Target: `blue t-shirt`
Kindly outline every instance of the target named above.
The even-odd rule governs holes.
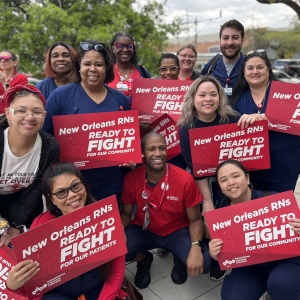
[[[123,93],[106,86],[107,90],[107,97],[99,104],[95,103],[85,92],[80,83],[72,83],[58,88],[53,91],[47,101],[46,108],[47,114],[44,123],[43,130],[53,135],[53,124],[52,117],[56,115],[85,114],[89,113],[108,112],[119,111],[121,106],[123,110],[131,110],[126,97]],[[83,175],[91,187],[94,195],[97,200],[102,199],[111,195],[116,194],[120,204],[122,190],[123,174],[123,168],[116,166],[112,167],[97,168],[86,170],[82,170]]]
[[[45,78],[45,79],[38,83],[36,86],[41,92],[42,94],[45,98],[47,100],[52,92],[57,88],[57,86],[52,78]]]
[[[269,135],[270,157],[271,168],[267,170],[251,171],[251,178],[257,181],[265,181],[282,183],[297,178],[300,172],[300,136],[293,135],[269,130]],[[252,97],[250,89],[247,89],[240,99],[238,101],[234,108],[242,114],[258,114],[258,109]],[[271,84],[270,83],[265,96],[261,113],[265,113],[268,101]],[[278,184],[279,191],[282,191]]]

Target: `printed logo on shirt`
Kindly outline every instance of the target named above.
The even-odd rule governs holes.
[[[175,201],[179,201],[179,198],[175,196],[167,196],[167,199],[170,200]]]

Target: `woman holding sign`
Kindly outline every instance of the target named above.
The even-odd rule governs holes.
[[[76,67],[80,76],[80,82],[72,83],[55,90],[52,93],[48,99],[46,107],[47,114],[43,128],[46,132],[53,134],[53,122],[52,117],[56,115],[84,114],[106,112],[112,112],[130,109],[126,96],[122,93],[105,85],[114,79],[112,55],[108,47],[104,44],[97,41],[80,42],[80,49],[77,54],[76,59]],[[111,167],[99,168],[82,171],[83,175],[93,190],[93,194],[97,200],[116,194],[119,202],[121,201],[122,186],[123,178],[123,169],[116,166]]]
[[[267,291],[270,295],[272,300],[280,300],[284,299],[295,300],[300,300],[300,257],[296,257],[274,261],[232,269],[231,273],[225,277],[221,292],[222,300],[239,300],[237,299],[250,300],[258,299]],[[258,190],[252,190],[252,186],[250,182],[249,173],[241,163],[235,160],[227,160],[220,164],[216,171],[217,179],[222,191],[227,198],[227,205],[233,205],[263,197],[263,192]],[[222,239],[214,239],[209,242],[210,253],[211,257],[217,260],[218,255],[221,251],[223,243]],[[290,227],[300,235],[300,219],[290,219]]]
[[[257,121],[266,119],[265,113],[268,102],[269,94],[272,81],[276,79],[265,50],[260,49],[248,52],[245,56],[245,60],[238,77],[231,99],[231,103],[232,107],[239,111],[242,115],[238,123],[242,128]],[[271,168],[267,170],[260,170],[251,172],[252,183],[256,189],[281,192],[295,189],[296,184],[300,170],[300,136],[282,133],[270,130],[269,133],[270,157]]]
[[[25,231],[25,227],[29,227],[36,216],[40,214],[43,210],[41,178],[47,167],[53,163],[57,162],[59,157],[59,146],[57,140],[52,136],[40,130],[43,125],[45,116],[45,100],[42,94],[36,87],[29,85],[17,85],[7,90],[3,97],[5,105],[5,114],[1,115],[0,120],[0,154],[1,152],[0,165],[1,172],[0,179],[0,234],[1,236],[0,247],[10,244],[10,239]]]
[[[190,87],[185,97],[181,117],[179,121],[180,131],[180,144],[183,157],[192,173],[193,174],[192,160],[191,156],[189,135],[187,130],[194,128],[200,128],[214,126],[224,124],[236,123],[238,120],[237,113],[230,108],[227,104],[227,100],[222,87],[214,77],[210,76],[202,76],[194,81]],[[204,198],[203,201],[203,211],[214,210],[214,205],[212,200],[211,189],[209,182],[209,178],[205,177],[198,178],[195,173],[194,175],[196,182]]]
[[[48,168],[43,178],[43,189],[46,199],[46,203],[48,210],[35,219],[31,227],[34,228],[58,217],[68,214],[85,206],[91,204],[95,201],[86,185],[82,176],[77,168],[72,163],[55,164]],[[41,299],[46,300],[68,300],[73,299],[75,300],[82,295],[88,300],[115,300],[121,287],[124,278],[125,264],[125,256],[121,256],[97,268],[89,271],[69,281],[64,283],[45,294]],[[16,291],[40,271],[38,262],[26,260],[17,264],[11,271],[8,276],[6,284],[10,290]]]

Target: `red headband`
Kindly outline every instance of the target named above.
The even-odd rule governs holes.
[[[17,85],[8,89],[3,96],[3,102],[9,107],[11,102],[15,96],[19,91],[26,90],[38,95],[44,106],[46,105],[46,101],[40,90],[34,86],[26,84],[27,85]]]

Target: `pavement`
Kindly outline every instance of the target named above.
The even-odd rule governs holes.
[[[139,290],[145,300],[220,300],[221,296],[220,291],[221,291],[222,281],[213,281],[209,279],[207,274],[201,275],[195,278],[191,277],[182,285],[175,285],[171,279],[171,273],[173,265],[173,256],[170,254],[164,258],[159,257],[156,253],[156,249],[153,249],[154,259],[150,270],[151,278],[151,284],[145,289]],[[126,264],[126,270],[125,274],[132,284],[134,284],[134,276],[136,272],[136,262]],[[295,195],[300,207],[300,179],[299,179],[296,186]]]

